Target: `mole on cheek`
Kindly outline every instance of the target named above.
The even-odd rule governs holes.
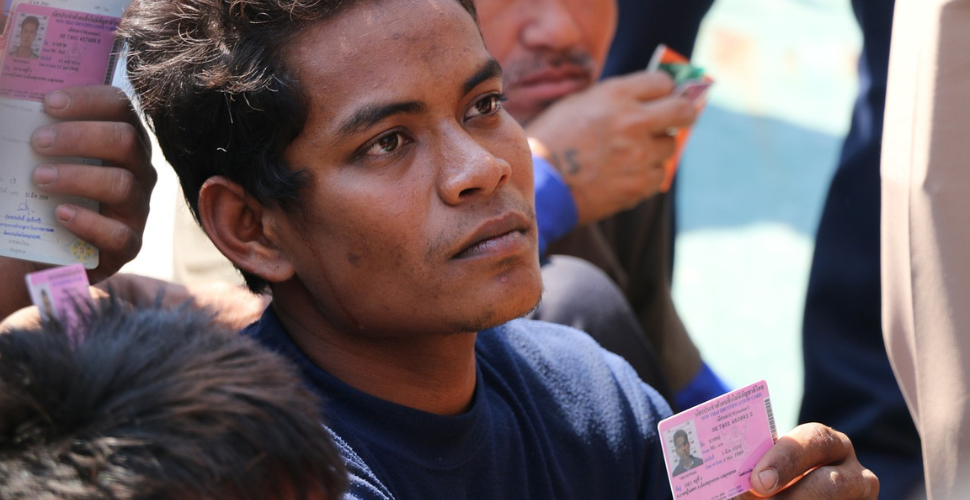
[[[352,266],[357,267],[360,260],[360,256],[357,254],[352,252],[348,252],[347,255],[347,260]]]

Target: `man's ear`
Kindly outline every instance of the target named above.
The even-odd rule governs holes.
[[[221,176],[208,178],[200,190],[198,208],[200,220],[206,233],[217,249],[240,269],[256,275],[272,283],[285,281],[294,275],[294,268],[280,248],[270,223],[277,210],[270,210],[249,194],[239,185]]]

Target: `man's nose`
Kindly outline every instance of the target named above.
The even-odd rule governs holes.
[[[496,156],[487,148],[464,130],[460,129],[447,133],[442,147],[447,153],[441,155],[442,168],[440,170],[439,189],[441,198],[450,205],[457,205],[468,200],[488,196],[507,183],[511,176],[511,166],[506,160]]]
[[[575,15],[563,0],[539,0],[531,3],[534,14],[529,22],[522,30],[520,36],[523,44],[534,49],[542,49],[559,51],[573,49],[582,42],[583,36],[581,25]]]

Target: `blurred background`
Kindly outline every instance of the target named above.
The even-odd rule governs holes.
[[[693,61],[716,79],[706,108],[692,133],[676,182],[678,228],[674,275],[674,297],[683,319],[710,365],[735,388],[764,378],[769,385],[780,433],[794,426],[802,393],[801,320],[817,221],[843,137],[848,128],[851,106],[857,87],[856,66],[861,40],[848,0],[716,0],[701,29]],[[174,222],[173,208],[185,211],[173,172],[165,165],[156,146],[156,164],[160,166],[143,252],[124,270],[170,280],[172,254],[169,240]]]
[[[768,383],[780,433],[794,427],[802,393],[801,326],[815,234],[823,203],[849,121],[857,86],[856,65],[862,39],[848,0],[717,0],[701,28],[693,60],[717,80],[710,93],[708,104],[693,131],[677,176],[677,228],[673,294],[679,313],[709,364],[733,386],[739,387],[764,378]]]

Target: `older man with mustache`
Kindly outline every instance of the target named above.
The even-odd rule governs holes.
[[[637,341],[641,338],[659,353],[662,376],[677,395],[672,402],[681,407],[690,407],[725,390],[724,385],[702,361],[671,301],[669,285],[673,234],[670,195],[657,192],[664,175],[662,164],[674,151],[673,139],[667,133],[670,128],[692,125],[696,115],[687,100],[672,96],[673,84],[664,75],[642,72],[652,48],[660,41],[671,43],[689,54],[699,23],[711,2],[694,1],[671,7],[668,2],[626,3],[621,6],[636,19],[658,19],[651,32],[624,25],[610,71],[640,70],[627,75],[600,80],[617,26],[617,4],[612,0],[478,0],[479,20],[488,49],[504,67],[508,112],[525,127],[533,152],[541,253],[553,256],[543,268],[544,296],[535,318],[584,328],[606,347],[625,356],[644,377]],[[615,306],[619,295],[579,261],[558,256],[571,255],[595,264],[613,280],[629,308]]]

